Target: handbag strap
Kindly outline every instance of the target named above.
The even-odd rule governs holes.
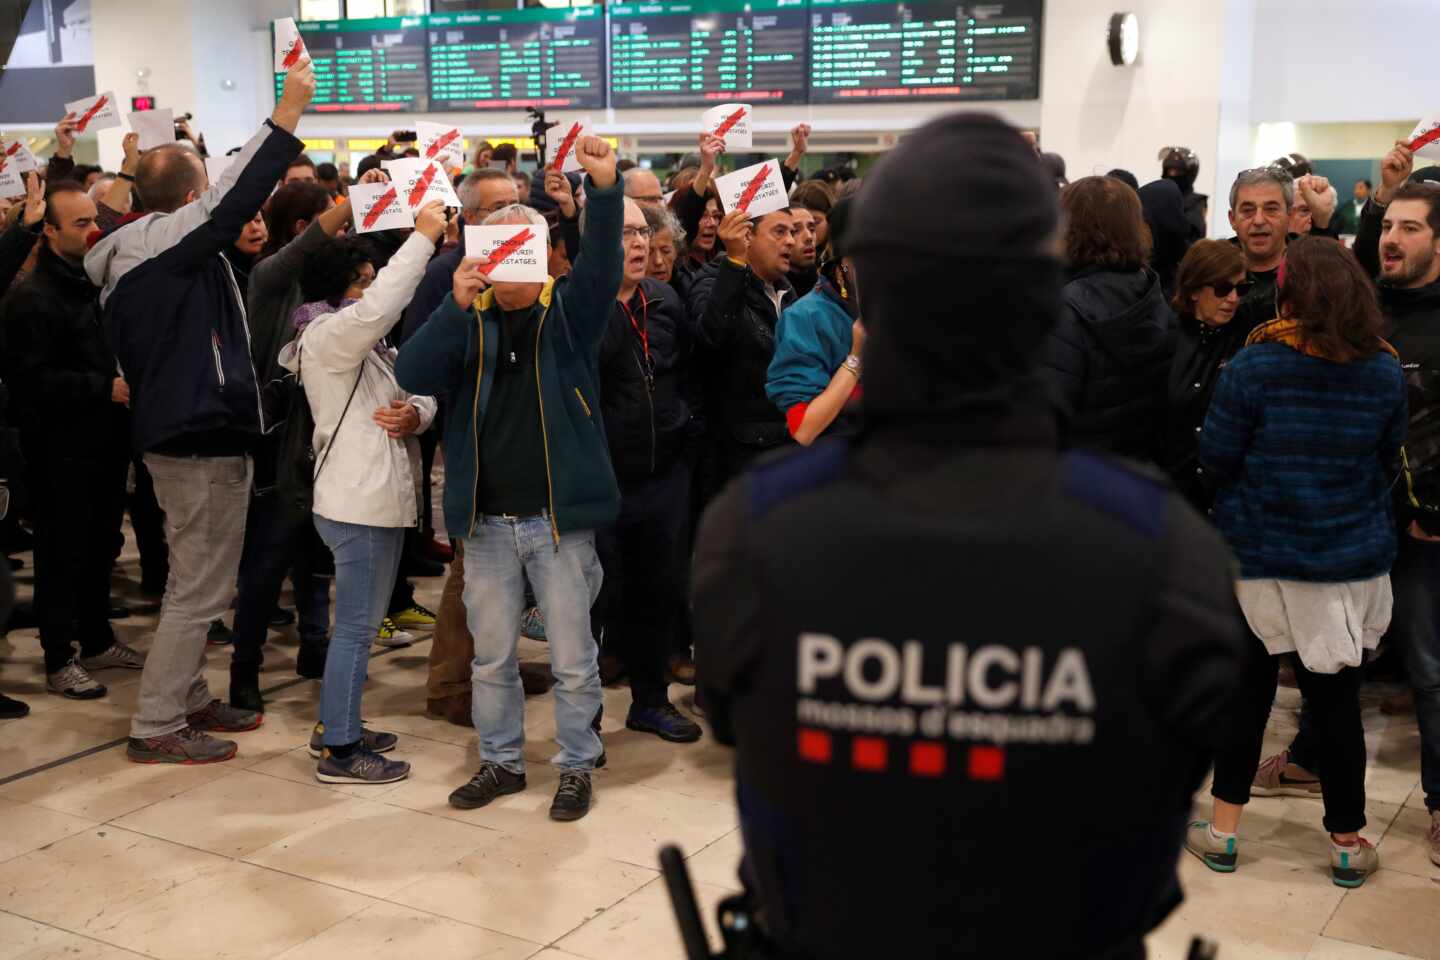
[[[363,375],[364,364],[368,359],[368,355],[363,359],[358,370],[356,379],[331,438],[331,442],[327,446],[312,476],[312,482],[317,480],[325,464],[354,398]],[[303,390],[303,342],[297,349],[297,378],[300,382]]]

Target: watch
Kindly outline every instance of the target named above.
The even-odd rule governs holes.
[[[842,363],[842,368],[848,370],[858,381],[861,377],[861,372],[862,366],[860,358],[853,354],[849,354]]]

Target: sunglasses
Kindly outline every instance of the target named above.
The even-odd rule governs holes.
[[[1241,298],[1247,295],[1253,286],[1253,282],[1247,280],[1236,283],[1227,280],[1223,280],[1208,285],[1216,297],[1222,299],[1228,297],[1232,291],[1238,291]]]

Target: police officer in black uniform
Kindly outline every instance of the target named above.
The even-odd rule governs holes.
[[[1207,232],[1208,196],[1194,191],[1194,184],[1199,171],[1199,159],[1189,147],[1177,146],[1162,148],[1159,155],[1162,166],[1162,178],[1173,180],[1181,190],[1185,215],[1189,228],[1188,245],[1205,237]]]
[[[1062,451],[1054,416],[1028,374],[1033,355],[1058,313],[1063,269],[1057,258],[1055,193],[1019,133],[992,116],[961,112],[933,122],[904,140],[866,183],[848,231],[869,327],[862,375],[866,426],[855,440],[832,440],[761,463],[732,483],[706,514],[694,565],[697,678],[716,737],[734,746],[745,851],[741,873],[772,955],[787,958],[1132,958],[1144,956],[1143,939],[1181,900],[1175,870],[1192,798],[1208,766],[1209,746],[1239,671],[1245,634],[1233,594],[1228,552],[1219,537],[1159,476],[1108,456]]]

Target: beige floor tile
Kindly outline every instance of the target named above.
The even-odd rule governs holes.
[[[585,960],[585,958],[578,958],[573,954],[554,948],[548,948],[537,955],[531,960]]]
[[[0,852],[0,862],[37,850],[57,841],[81,832],[97,825],[94,821],[10,800],[0,799]]]
[[[397,945],[403,945],[403,955],[428,960],[525,960],[543,949],[541,945],[394,904],[381,902],[375,904],[344,920],[315,937],[281,954],[276,960],[393,960],[397,955]]]
[[[229,862],[144,901],[127,904],[90,920],[84,932],[161,960],[192,960],[199,954],[215,960],[265,960],[316,935],[373,902],[361,895],[238,862]]]
[[[728,804],[734,804],[733,751],[716,743],[707,731],[701,741],[693,744],[675,744],[662,741],[652,735],[628,730],[623,730],[605,737],[608,760],[606,771],[616,777],[666,792]]]
[[[116,826],[228,857],[243,857],[322,822],[344,819],[348,808],[360,802],[315,785],[305,785],[242,770],[115,820]]]
[[[436,814],[526,838],[543,845],[565,848],[656,870],[658,851],[663,844],[675,844],[685,851],[698,851],[737,827],[734,806],[670,793],[611,777],[606,769],[593,774],[593,805],[587,816],[578,822],[564,823],[549,820],[548,812],[558,781],[558,773],[547,765],[532,762],[527,765],[527,790],[499,799],[478,810],[463,811],[450,808],[439,794],[425,794],[417,783],[384,799]]]
[[[553,942],[656,877],[659,872],[585,853],[542,846],[528,838],[499,836],[446,871],[436,873],[390,895],[387,899],[539,943]]]
[[[1321,937],[1305,960],[1415,960],[1408,955],[1400,954],[1332,939]]]
[[[8,729],[17,731],[23,722],[23,736],[9,736],[0,751],[0,779],[22,772],[128,735],[128,720],[118,717],[110,718],[83,716],[74,712],[74,705],[67,702],[64,710],[45,712],[24,718]],[[13,784],[0,786],[0,796],[11,796]]]
[[[740,887],[739,866],[744,847],[742,834],[738,828],[697,852],[684,851],[688,854],[687,865],[693,882],[702,883],[738,891]]]
[[[94,960],[144,960],[143,956],[100,941],[85,937],[0,911],[0,960]]]
[[[451,868],[472,852],[499,839],[496,832],[372,801],[357,801],[342,808],[341,815],[312,825],[247,856],[246,861],[376,897],[384,897],[427,876]]]
[[[116,747],[1,787],[0,796],[23,801],[98,821],[107,821],[236,772],[236,768],[226,763],[189,766],[172,764],[138,764],[128,760],[123,747]]]
[[[1428,837],[1431,824],[1431,816],[1423,810],[1403,808],[1378,846],[1382,860],[1382,870],[1396,870],[1440,883],[1440,867],[1430,860]],[[1440,912],[1440,886],[1436,888],[1437,899],[1436,910]]]
[[[99,826],[0,865],[0,908],[29,918],[77,932],[86,933],[89,925],[115,912],[130,909],[203,874],[224,867],[228,861],[213,855],[109,826]]]
[[[1331,938],[1375,947],[1428,960],[1440,960],[1440,884],[1394,870],[1387,870],[1383,867],[1360,888],[1348,894],[1322,933]]]
[[[557,947],[591,960],[630,960],[642,952],[648,960],[684,960],[686,955],[669,895],[663,881],[657,879],[557,942]],[[697,883],[695,887],[700,912],[712,950],[719,950],[723,946],[716,919],[716,905],[733,891]]]

